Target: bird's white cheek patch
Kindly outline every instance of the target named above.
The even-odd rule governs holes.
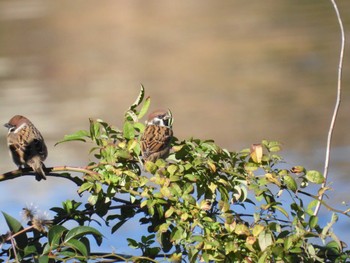
[[[17,129],[13,132],[16,133],[18,132],[26,126],[26,123],[21,124],[18,128],[17,126]]]

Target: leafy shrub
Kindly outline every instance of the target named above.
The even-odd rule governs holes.
[[[83,204],[79,198],[63,202],[61,206],[50,209],[56,214],[53,219],[38,217],[31,208],[24,209],[29,225],[24,227],[14,218],[3,212],[10,232],[2,236],[2,261],[41,262],[65,262],[73,259],[77,262],[89,262],[105,260],[109,262],[124,261],[153,262],[157,260],[177,262],[183,261],[194,262],[343,262],[349,259],[349,252],[343,250],[344,245],[332,231],[331,227],[337,220],[336,213],[326,226],[321,227],[313,213],[320,191],[315,195],[310,193],[310,184],[322,184],[324,179],[321,173],[300,166],[288,167],[278,154],[281,145],[277,142],[264,140],[238,152],[234,152],[223,149],[210,140],[191,139],[181,140],[173,137],[172,152],[167,160],[142,163],[139,139],[146,126],[139,120],[147,113],[151,98],[144,98],[144,90],[142,86],[139,96],[126,112],[123,126],[121,130],[101,120],[91,120],[89,129],[65,136],[60,143],[72,141],[92,142],[90,153],[94,155],[95,161],[82,168],[63,166],[47,168],[48,176],[59,176],[75,182],[78,194],[89,193],[88,202]],[[137,249],[143,255],[123,255],[109,251],[105,253],[91,251],[91,235],[99,246],[104,240],[98,229],[88,226],[91,221],[96,221],[103,227],[108,227],[116,237],[121,226],[130,220],[136,220],[136,215],[140,223],[147,226],[148,234],[136,240],[126,237],[130,247]],[[5,174],[0,180],[11,179],[30,171],[26,169]],[[79,226],[69,229],[65,226],[67,221],[75,221]],[[82,177],[72,176],[78,172]]]

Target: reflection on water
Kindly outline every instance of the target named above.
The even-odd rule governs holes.
[[[339,37],[339,29],[329,1],[270,1],[269,5],[259,1],[244,3],[238,0],[229,2],[205,1],[182,2],[172,1],[103,2],[98,5],[91,1],[2,1],[0,3],[0,119],[4,123],[14,114],[25,114],[43,132],[49,148],[48,166],[68,164],[83,165],[88,162],[87,146],[77,143],[52,147],[65,134],[88,127],[88,117],[101,118],[120,127],[124,112],[137,96],[140,82],[145,85],[147,94],[152,96],[152,108],[170,107],[175,117],[175,133],[178,138],[196,137],[213,139],[224,148],[239,149],[266,138],[281,141],[284,146],[284,154],[291,165],[304,164],[307,168],[322,170],[327,132],[335,98]],[[68,191],[67,182],[54,178],[38,184],[30,176],[0,184],[0,190],[4,195],[1,210],[17,214],[26,202],[33,202],[46,209],[68,198],[76,198],[76,193]],[[349,60],[345,59],[342,108],[336,126],[330,174],[335,192],[330,193],[330,203],[344,210],[340,201],[348,201],[347,189],[350,152],[349,119],[348,109],[350,94],[346,88],[350,83]],[[7,154],[5,142],[6,128],[0,131],[3,157],[0,161],[1,171],[7,171],[15,168]],[[338,1],[347,32],[350,26],[350,1]],[[343,219],[343,228],[348,229],[350,225]],[[349,237],[343,234],[342,238],[349,243]]]

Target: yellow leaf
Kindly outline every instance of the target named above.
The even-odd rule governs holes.
[[[206,211],[210,210],[211,208],[211,206],[212,204],[210,200],[206,199],[207,200],[202,200],[200,204],[200,209]]]
[[[212,182],[211,182],[209,186],[209,189],[213,192],[211,193],[215,193],[216,188],[217,190],[217,185]]]
[[[246,235],[246,236],[250,235],[249,228],[244,224],[238,224],[235,229],[235,233],[238,235]]]
[[[216,167],[214,163],[210,161],[207,162],[209,167],[211,171],[211,172],[215,173],[216,171]]]
[[[281,184],[277,177],[276,176],[276,175],[270,173],[266,173],[268,174],[265,174],[266,179],[271,182],[277,185],[277,186],[281,186]]]
[[[257,237],[265,228],[264,226],[260,225],[255,225],[252,232],[255,237]]]
[[[183,145],[179,145],[177,146],[173,146],[172,148],[174,152],[176,152],[180,151],[183,147]]]
[[[248,236],[246,240],[246,243],[250,245],[252,245],[256,242],[257,238],[254,236]]]
[[[263,154],[263,148],[261,144],[252,144],[250,148],[250,155],[252,159],[255,163],[261,163]]]

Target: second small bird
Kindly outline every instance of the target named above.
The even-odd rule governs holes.
[[[36,174],[36,180],[40,181],[42,179],[46,180],[45,173],[43,169],[44,165],[43,162],[46,158],[48,153],[46,145],[42,136],[38,129],[32,124],[32,122],[25,117],[20,115],[16,115],[9,120],[9,122],[4,125],[7,129],[8,127],[7,143],[14,162],[19,168],[24,167],[31,167]]]
[[[168,157],[171,148],[170,143],[173,136],[172,124],[173,120],[170,110],[156,110],[150,114],[146,123],[146,127],[144,132],[141,138],[141,147],[143,159],[145,161],[149,161],[154,162],[160,158],[164,159]]]

